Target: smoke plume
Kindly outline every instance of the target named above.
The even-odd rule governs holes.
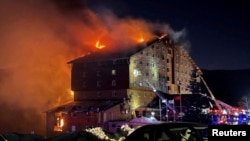
[[[95,45],[97,40],[111,50],[121,47],[126,47],[135,45],[137,39],[142,37],[147,40],[156,36],[151,32],[160,29],[165,33],[171,30],[168,25],[151,23],[142,19],[134,19],[130,17],[119,19],[109,10],[102,11],[102,14],[96,13],[85,7],[84,3],[79,7],[67,7],[67,4],[60,3],[59,1],[43,0],[0,0],[0,94],[0,110],[1,114],[0,121],[0,132],[21,132],[28,133],[32,131],[39,134],[45,134],[45,111],[53,107],[72,100],[72,96],[70,93],[70,66],[66,63],[75,58],[96,50]]]

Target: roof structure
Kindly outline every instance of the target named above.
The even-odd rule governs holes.
[[[76,63],[87,62],[94,62],[99,61],[112,60],[118,58],[128,58],[134,54],[138,52],[152,44],[163,39],[169,38],[166,36],[162,38],[153,39],[153,40],[148,42],[144,44],[141,44],[136,47],[132,47],[117,49],[113,51],[102,49],[92,53],[89,53],[82,57],[77,58],[68,62],[68,64]],[[117,48],[119,48],[118,46]]]
[[[85,102],[75,101],[67,103],[63,105],[58,106],[46,111],[47,112],[79,112],[90,112],[90,111],[94,112],[105,111],[111,108],[116,105],[120,104],[124,101],[120,100],[108,101],[110,100],[106,101],[99,101]]]

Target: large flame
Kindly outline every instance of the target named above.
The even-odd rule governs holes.
[[[38,133],[44,129],[45,123],[45,111],[52,107],[60,105],[73,99],[71,93],[68,91],[71,87],[70,83],[71,79],[71,66],[67,62],[82,55],[97,49],[93,45],[95,42],[98,48],[104,48],[103,44],[111,50],[115,50],[130,47],[135,47],[138,43],[138,37],[142,37],[139,41],[147,41],[155,36],[152,31],[158,31],[159,29],[168,30],[168,25],[148,22],[142,19],[126,18],[118,18],[111,12],[103,12],[102,10],[100,14],[95,13],[86,7],[80,10],[68,10],[66,4],[58,6],[51,2],[61,2],[59,1],[50,1],[38,0],[34,1],[26,0],[21,2],[18,0],[13,0],[9,1],[1,1],[0,8],[0,15],[1,21],[0,32],[1,30],[0,39],[1,44],[0,51],[0,106],[3,107],[0,112],[5,114],[1,114],[0,125],[5,128],[0,129],[0,132],[14,131],[23,132],[27,132],[34,130]],[[19,120],[16,120],[15,114],[19,115]],[[101,43],[96,41],[96,39],[101,39]],[[35,102],[35,104],[29,105]],[[41,121],[39,124],[37,121]]]
[[[95,46],[97,47],[95,48],[101,49],[105,47],[104,45],[100,44],[100,42],[101,41],[97,40]]]

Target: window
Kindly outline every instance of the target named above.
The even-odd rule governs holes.
[[[171,87],[169,86],[167,86],[168,90],[171,90]]]
[[[116,75],[116,70],[114,68],[112,71],[112,75]]]
[[[85,78],[86,76],[86,72],[82,72],[82,77]]]
[[[169,48],[168,53],[169,54],[171,54],[171,50]]]
[[[117,95],[116,91],[112,91],[112,97],[116,97]]]
[[[162,61],[163,60],[165,59],[163,54],[161,57]]]
[[[85,88],[86,88],[86,82],[83,82],[82,87]]]
[[[100,66],[102,65],[102,62],[97,62],[97,65]]]
[[[136,68],[133,72],[134,76],[137,76],[142,75],[140,70],[136,70]]]
[[[168,75],[167,77],[167,81],[170,81],[170,79]]]
[[[54,127],[54,131],[64,131],[62,130],[64,125],[64,121],[62,117],[61,116],[57,116],[56,119],[56,125]]]
[[[143,84],[141,80],[139,83],[140,86],[143,86]]]
[[[99,81],[97,81],[97,87],[100,87],[101,86],[101,82]]]
[[[116,86],[116,80],[112,80],[112,86]]]
[[[100,71],[97,71],[96,76],[100,76]]]
[[[100,97],[101,97],[102,93],[101,92],[97,92],[97,96]]]

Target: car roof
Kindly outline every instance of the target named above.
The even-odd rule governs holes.
[[[209,127],[207,126],[209,125],[200,123],[192,122],[162,122],[164,123],[160,123],[150,124],[144,125],[141,127],[157,127],[155,128],[163,126],[168,126],[172,128],[179,127]]]

